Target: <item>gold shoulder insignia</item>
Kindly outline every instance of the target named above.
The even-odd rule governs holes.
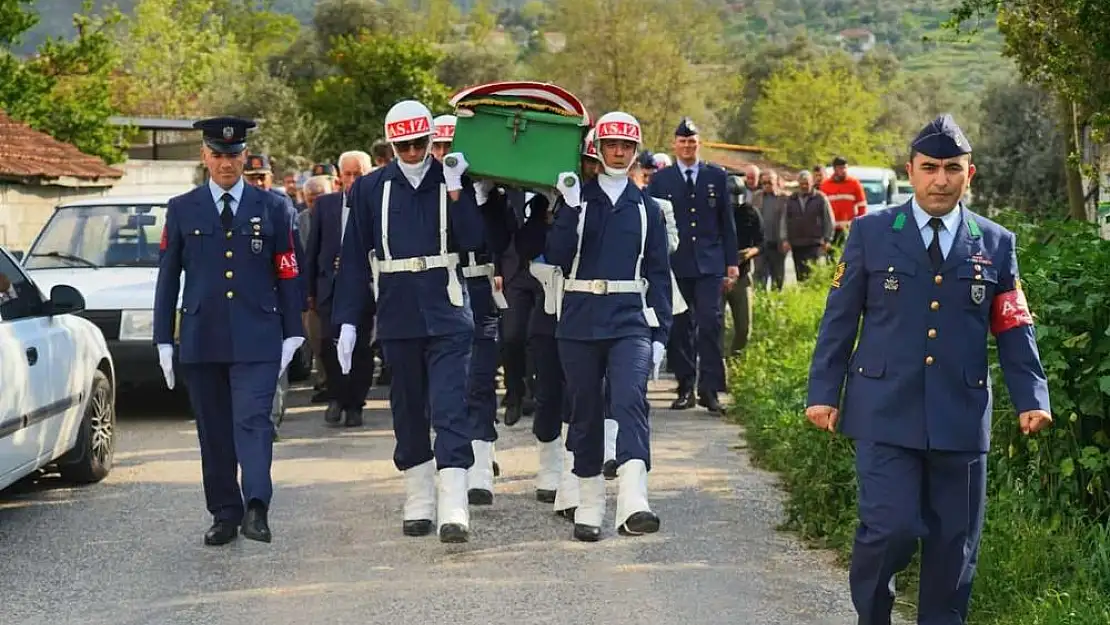
[[[840,282],[845,272],[846,268],[846,263],[842,261],[837,264],[833,278],[831,284],[832,288],[840,288]]]

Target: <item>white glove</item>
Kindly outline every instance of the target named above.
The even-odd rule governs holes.
[[[445,156],[443,160],[443,171],[446,184],[448,191],[459,191],[462,187],[461,177],[468,168],[468,164],[462,152],[454,152]],[[447,163],[454,163],[453,166]]]
[[[581,184],[578,176],[573,172],[564,172],[559,174],[556,183],[556,188],[563,198],[567,206],[574,207],[580,206],[580,202]]]
[[[287,368],[291,362],[297,350],[304,342],[306,338],[299,336],[295,336],[284,339],[282,345],[282,353],[278,379],[280,379],[284,374]]]
[[[173,358],[174,348],[172,344],[158,344],[159,363],[164,375],[164,378],[168,389],[172,390],[175,385],[175,378],[173,368]]]
[[[664,354],[664,347],[663,343],[657,341],[652,343],[652,357],[653,369],[652,380],[659,380],[660,369]]]
[[[352,359],[357,333],[356,326],[349,324],[342,324],[340,335],[337,342],[337,354],[342,373],[346,375],[350,373],[352,366]]]
[[[473,183],[473,186],[475,193],[477,204],[481,206],[487,203],[490,195],[494,187],[493,182],[488,180],[484,180]]]

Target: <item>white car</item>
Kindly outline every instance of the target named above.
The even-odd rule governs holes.
[[[153,309],[161,239],[169,196],[103,197],[59,205],[22,259],[23,267],[44,290],[58,284],[72,285],[80,291],[87,303],[87,309],[79,314],[101,328],[119,372],[119,385],[123,387],[150,384],[164,384],[153,339]],[[307,378],[311,370],[312,356],[304,347],[290,366],[290,380],[297,381]]]
[[[64,479],[84,484],[100,481],[111,471],[115,442],[115,370],[104,338],[96,326],[74,314],[85,307],[81,294],[71,286],[55,285],[47,299],[6,250],[0,248],[0,419],[0,490],[41,469],[58,470]]]

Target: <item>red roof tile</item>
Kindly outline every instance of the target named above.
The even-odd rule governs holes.
[[[83,153],[73,145],[59,141],[48,135],[34,130],[25,124],[12,120],[4,111],[0,110],[0,176],[27,178],[43,177],[48,178],[69,177],[85,179],[112,178],[121,178],[124,172],[110,167],[100,158]]]

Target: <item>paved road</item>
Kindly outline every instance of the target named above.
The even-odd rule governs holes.
[[[660,534],[639,538],[619,537],[612,528],[615,484],[611,482],[606,529],[599,544],[578,543],[571,538],[571,526],[531,497],[536,458],[527,418],[514,428],[503,428],[497,456],[503,469],[493,507],[472,509],[472,542],[448,547],[434,537],[406,539],[399,530],[403,483],[391,463],[392,438],[384,399],[373,400],[365,428],[338,432],[323,428],[321,407],[307,404],[304,391],[296,395],[275,454],[276,497],[271,518],[276,542],[266,545],[241,539],[224,549],[201,546],[202,533],[209,521],[203,506],[195,431],[184,410],[155,397],[122,417],[116,469],[105,483],[82,489],[65,488],[48,478],[0,495],[0,622],[9,625],[131,625],[350,624],[599,625],[646,622],[655,625],[849,625],[855,621],[846,595],[846,577],[824,553],[809,551],[773,529],[780,519],[780,496],[771,476],[750,467],[736,428],[697,410],[681,414],[664,411],[672,382],[653,387],[655,467],[651,475],[652,503],[664,522]]]

